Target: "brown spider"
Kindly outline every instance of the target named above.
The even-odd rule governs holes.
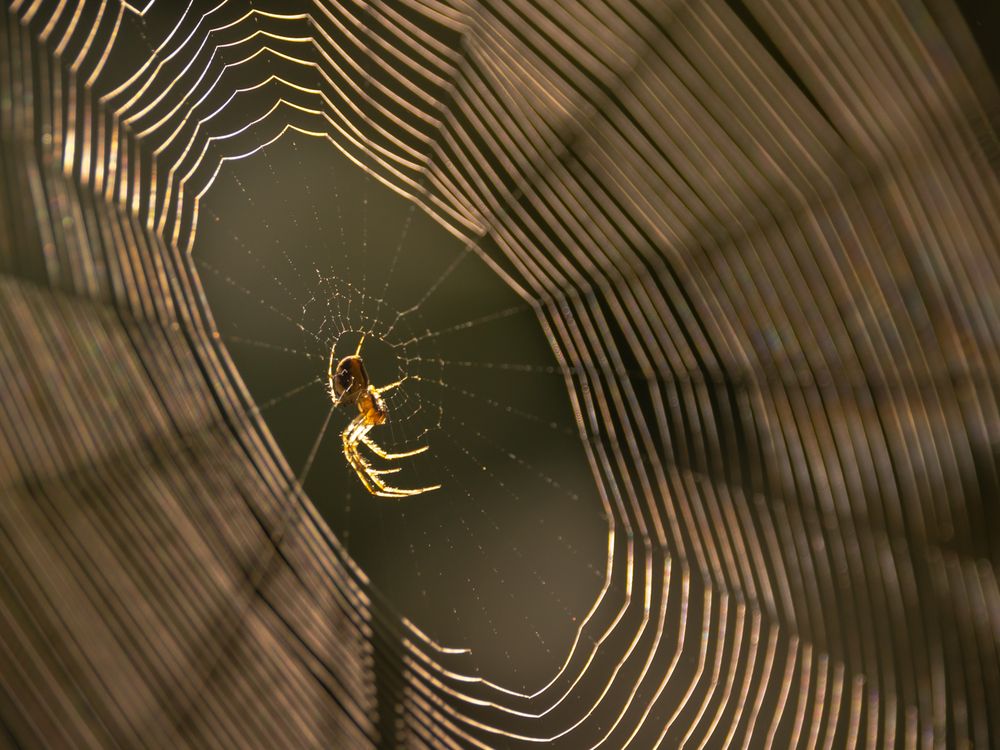
[[[398,472],[400,468],[376,469],[360,452],[358,444],[362,443],[374,454],[388,461],[414,456],[427,450],[427,446],[401,453],[388,453],[367,436],[374,426],[385,424],[389,413],[382,394],[404,383],[404,378],[377,389],[371,384],[360,354],[364,339],[363,334],[355,353],[345,357],[335,364],[332,350],[328,370],[328,388],[335,407],[345,403],[356,403],[359,412],[342,432],[343,452],[348,462],[368,491],[377,496],[396,498],[417,495],[440,488],[440,484],[421,488],[403,489],[388,485],[381,479],[382,475]]]

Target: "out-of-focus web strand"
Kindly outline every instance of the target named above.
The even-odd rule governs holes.
[[[934,377],[920,396],[903,391],[888,403],[869,384],[899,382],[955,359],[990,382],[998,371],[997,261],[986,250],[1000,238],[997,177],[979,164],[967,108],[988,123],[982,92],[971,88],[924,8],[911,8],[922,28],[892,5],[822,9],[796,2],[794,13],[762,0],[745,3],[823,107],[822,118],[726,5],[716,2],[670,3],[660,19],[621,1],[585,10],[520,2],[492,8],[415,1],[374,9],[396,19],[406,10],[462,33],[474,52],[460,61],[423,29],[399,24],[368,53],[389,83],[373,79],[336,39],[367,51],[366,6],[326,2],[294,16],[254,9],[220,25],[210,16],[241,4],[223,2],[202,14],[190,3],[155,55],[120,87],[91,99],[127,11],[143,16],[150,10],[121,3],[108,39],[78,24],[84,3],[59,2],[47,17],[40,1],[8,10],[43,42],[71,15],[53,49],[85,75],[85,127],[76,128],[78,80],[55,90],[51,138],[64,169],[146,221],[114,223],[111,237],[178,262],[162,241],[141,239],[141,225],[191,253],[200,204],[225,162],[252,157],[289,132],[326,139],[380,181],[415,201],[472,244],[485,226],[520,279],[505,276],[538,311],[558,355],[610,525],[606,579],[559,669],[540,689],[522,692],[465,672],[475,655],[438,647],[405,619],[398,622],[409,654],[403,720],[429,744],[487,746],[491,736],[535,744],[565,737],[566,746],[602,746],[622,727],[628,743],[704,745],[719,736],[814,747],[854,739],[871,747],[993,738],[997,691],[976,676],[992,648],[974,635],[974,600],[994,623],[998,598],[995,572],[941,551],[933,533],[946,525],[963,539],[975,538],[980,507],[957,507],[944,488],[976,466],[961,412],[976,420],[979,439],[997,441],[1000,419],[992,389],[979,387],[973,400],[953,407],[954,387]],[[726,412],[708,394],[734,392],[733,372],[756,382],[740,408],[752,418],[762,486],[751,488],[723,454]],[[305,521],[309,559],[345,597],[340,605],[358,625],[370,618],[364,576],[331,538]],[[225,72],[271,54],[321,76],[330,93],[280,76],[228,91]],[[908,642],[906,597],[919,597],[918,543],[939,560],[921,644]],[[49,272],[99,285],[82,249],[89,239],[56,228]],[[789,387],[765,374],[774,365],[812,383],[845,368],[862,374],[853,392]],[[962,333],[929,339],[900,283],[954,303],[925,315]],[[226,133],[210,133],[213,118],[249,96],[273,98],[265,113]],[[552,716],[583,681],[598,685],[597,698],[536,735],[523,720]],[[683,615],[675,647],[661,642],[669,612],[686,611],[695,599],[703,626],[689,629]],[[623,344],[650,374],[647,413],[623,361]],[[159,106],[188,69],[206,56],[200,75],[171,107]],[[197,311],[184,305],[164,312],[193,330],[208,330]],[[270,468],[276,447],[250,436],[254,464]],[[920,277],[909,269],[916,237],[934,266]],[[611,690],[619,673],[634,662],[641,667],[629,690]],[[286,480],[269,468],[264,478],[278,508]],[[750,675],[759,661],[767,672],[749,713]],[[160,71],[177,56],[186,66],[163,87]],[[684,383],[683,374],[722,372],[722,382]],[[155,150],[149,175],[131,155],[138,147]],[[944,693],[970,707],[965,719],[948,713]],[[238,46],[248,54],[219,66],[215,53]],[[771,718],[759,717],[765,690],[777,691]],[[169,148],[194,123],[179,159],[170,162]],[[628,634],[619,629],[635,607],[644,613]],[[916,661],[894,657],[893,632]],[[304,50],[302,58],[268,46],[276,41]],[[635,61],[609,53],[639,45]],[[213,99],[223,103],[202,117],[194,110]],[[100,43],[105,49],[90,72],[84,66]],[[220,383],[228,381],[229,364],[212,366]],[[502,170],[519,177],[515,201]],[[390,100],[394,111],[367,93],[368,85]],[[920,178],[930,171],[938,181],[933,194]],[[449,109],[429,90],[450,90]],[[698,655],[694,667],[680,667],[683,653]],[[276,31],[300,21],[301,36]],[[603,730],[587,720],[609,711]],[[233,410],[250,398],[232,392]],[[671,599],[672,574],[684,583]],[[847,575],[847,595],[834,582]],[[686,728],[674,721],[694,711]]]

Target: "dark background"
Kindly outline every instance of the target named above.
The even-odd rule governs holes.
[[[406,616],[442,645],[473,649],[468,668],[511,688],[536,689],[555,673],[603,583],[607,549],[607,523],[557,363],[534,310],[502,281],[478,254],[499,255],[490,245],[467,248],[412,205],[371,178],[327,140],[290,130],[254,154],[224,162],[202,201],[193,256],[219,335],[291,468],[331,528],[391,606],[376,610],[383,622]],[[387,480],[402,488],[442,483],[442,489],[404,500],[371,497],[343,459],[338,435],[355,413],[337,409],[321,442],[317,442],[331,407],[325,384],[328,361],[353,351],[362,332],[368,333],[363,354],[375,385],[406,377],[408,382],[388,395],[389,422],[371,434],[388,451],[428,445],[427,453],[397,462]],[[133,70],[146,60],[178,12],[163,4],[117,49],[110,69]],[[1000,5],[962,2],[970,26],[994,72],[1000,55],[994,40]],[[254,84],[287,63],[267,54],[235,68],[223,91]],[[289,109],[275,115],[246,134],[246,142],[259,146],[299,115]],[[701,614],[674,610],[669,616],[697,629]],[[234,122],[244,123],[251,109],[238,99],[231,106]],[[195,117],[208,116],[221,102],[209,96]],[[41,279],[40,252],[23,265]],[[689,648],[680,669],[693,672],[695,655]],[[215,132],[227,132],[222,116],[211,124]],[[379,699],[383,716],[395,704]],[[942,596],[943,610],[954,602]]]
[[[395,607],[443,645],[470,648],[486,674],[509,675],[513,685],[535,688],[559,668],[580,622],[604,582],[608,528],[578,433],[561,373],[532,308],[510,290],[477,253],[347,159],[328,140],[290,132],[252,157],[226,163],[202,203],[194,255],[219,332],[295,475],[301,475],[330,408],[325,379],[332,347],[338,358],[354,351],[361,331],[368,332],[362,353],[372,382],[379,387],[407,375],[411,379],[386,395],[390,420],[370,436],[389,452],[430,446],[424,454],[395,462],[385,481],[403,489],[442,483],[440,490],[396,501],[368,494],[341,454],[340,433],[357,411],[347,406],[335,411],[303,486],[350,553]]]
[[[442,484],[441,490],[397,501],[368,495],[341,455],[340,432],[356,412],[343,408],[335,411],[304,482],[305,490],[341,541],[396,610],[445,646],[470,647],[483,674],[530,690],[544,683],[558,668],[602,584],[607,555],[607,526],[557,363],[531,306],[515,294],[478,255],[490,245],[468,247],[339,152],[331,141],[290,130],[254,155],[225,163],[202,202],[193,256],[221,336],[293,472],[300,476],[330,408],[325,381],[331,348],[338,358],[354,351],[361,331],[368,332],[363,353],[371,380],[377,387],[404,376],[414,378],[388,396],[389,422],[370,436],[385,449],[403,451],[428,444],[427,453],[397,463],[388,483],[403,488]],[[1000,4],[964,0],[958,3],[994,74],[1000,62],[994,31],[1000,27]],[[247,80],[260,80],[253,68],[283,64],[266,56],[245,66]]]

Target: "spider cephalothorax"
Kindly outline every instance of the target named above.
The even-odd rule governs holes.
[[[335,407],[344,404],[356,404],[358,413],[342,432],[343,451],[346,459],[368,491],[373,495],[396,498],[416,495],[440,488],[440,485],[409,489],[402,489],[390,486],[381,479],[382,475],[398,472],[399,468],[376,470],[359,451],[359,444],[363,443],[374,454],[388,461],[414,456],[427,450],[426,446],[410,451],[399,453],[386,452],[367,436],[372,428],[385,423],[388,417],[388,410],[382,394],[400,385],[405,381],[405,377],[380,388],[375,388],[370,382],[360,354],[364,339],[363,335],[355,353],[336,362],[332,351],[328,372],[328,384],[329,392]]]

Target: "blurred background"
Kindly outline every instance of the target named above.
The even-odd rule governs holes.
[[[529,304],[512,292],[479,256],[480,248],[461,242],[342,156],[328,141],[290,133],[260,153],[225,167],[201,207],[201,222],[193,253],[218,330],[263,417],[310,498],[344,546],[390,602],[444,642],[471,648],[498,669],[516,674],[520,688],[543,683],[559,667],[576,631],[575,619],[592,605],[602,584],[607,547],[607,525],[575,423],[563,375]],[[358,410],[345,406],[335,411],[307,473],[303,472],[332,406],[326,381],[331,350],[337,360],[353,353],[364,332],[363,357],[372,384],[378,387],[407,376],[403,386],[386,394],[390,419],[369,436],[387,451],[406,451],[427,445],[427,453],[392,463],[371,457],[377,468],[400,468],[382,479],[404,490],[442,483],[441,490],[397,501],[369,495],[342,454],[340,434]]]
[[[0,744],[15,747],[151,746],[300,747],[993,747],[1000,732],[1000,518],[998,89],[997,4],[943,0],[829,3],[710,0],[655,2],[146,2],[12,0],[0,28]],[[370,495],[344,458],[340,435],[357,410],[333,407],[326,384],[329,362],[354,352],[363,334],[363,361],[375,387],[406,379],[386,395],[389,419],[369,436],[389,452],[428,451],[393,462],[371,457],[392,487],[442,487],[401,500]]]

